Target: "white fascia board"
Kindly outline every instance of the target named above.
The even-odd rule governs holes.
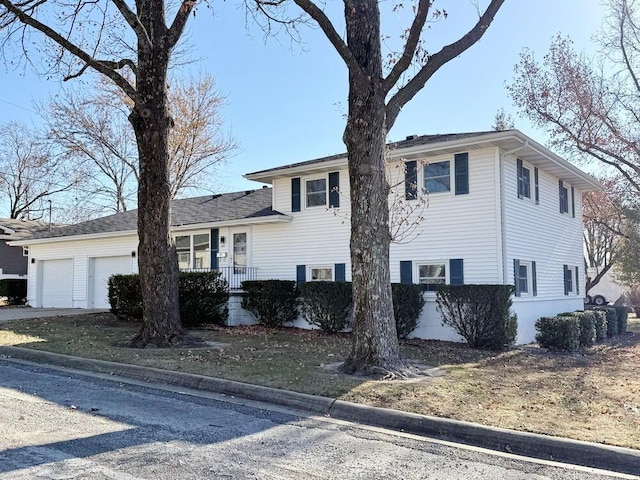
[[[324,162],[322,161],[293,166],[287,166],[280,168],[277,167],[273,169],[262,172],[251,173],[242,175],[245,179],[271,184],[275,178],[286,176],[286,177],[295,176],[306,173],[313,170],[329,170],[346,167],[348,163],[346,154],[346,156]]]
[[[285,215],[278,215],[273,218],[269,217],[258,217],[254,219],[241,219],[226,221],[202,223],[174,226],[170,227],[170,232],[214,228],[229,226],[262,224],[271,223],[286,223],[291,221],[293,217]],[[22,246],[84,240],[101,239],[111,238],[125,236],[137,236],[137,230],[128,230],[126,231],[110,232],[58,237],[53,237],[30,240],[29,239],[6,242],[11,246]]]

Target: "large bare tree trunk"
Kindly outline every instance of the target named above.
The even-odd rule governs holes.
[[[392,303],[389,266],[389,251],[390,243],[388,197],[389,187],[385,172],[385,145],[386,141],[385,96],[382,81],[382,61],[380,39],[380,20],[377,0],[360,0],[351,2],[345,0],[345,17],[347,21],[347,43],[366,78],[366,83],[350,74],[349,113],[344,138],[347,147],[351,193],[351,253],[354,307],[354,330],[351,353],[341,368],[346,372],[398,374],[407,367],[400,356]]]
[[[137,86],[139,100],[134,107],[129,118],[135,132],[138,146],[140,168],[138,194],[138,220],[139,252],[138,259],[143,301],[143,328],[132,341],[132,345],[141,347],[151,344],[158,346],[169,346],[182,342],[183,334],[179,313],[178,292],[178,263],[174,244],[169,233],[171,188],[169,177],[169,163],[168,144],[169,132],[173,122],[168,112],[166,82],[170,50],[166,44],[168,35],[156,33],[154,42],[146,47],[139,42]],[[141,17],[141,22],[149,32],[166,32],[163,9],[138,8],[147,14]],[[140,0],[140,2],[152,2],[152,0]]]

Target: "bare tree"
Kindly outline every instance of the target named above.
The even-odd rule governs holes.
[[[503,108],[500,108],[496,113],[492,127],[493,130],[498,131],[503,131],[508,130],[515,129],[515,124],[513,118],[511,114],[507,114]]]
[[[171,56],[196,5],[196,0],[182,0],[174,3],[175,10],[170,11],[164,0],[136,0],[134,7],[125,0],[111,0],[79,1],[73,5],[61,0],[28,0],[22,1],[0,0],[0,40],[5,57],[15,46],[27,61],[51,74],[62,74],[67,79],[76,78],[90,68],[105,76],[121,89],[134,105],[129,116],[137,141],[139,168],[138,205],[139,267],[143,300],[143,327],[131,344],[135,346],[155,345],[164,346],[182,342],[184,337],[179,315],[177,279],[178,267],[175,248],[169,232],[169,220],[171,193],[169,177],[169,133],[173,123],[167,102],[167,73]],[[33,58],[41,50],[48,54],[42,63]],[[135,84],[129,81],[122,71],[130,71],[135,77]],[[167,16],[174,17],[169,25],[166,21]]]
[[[607,0],[609,11],[602,33],[598,37],[601,47],[600,56],[593,60],[575,51],[570,40],[559,36],[552,41],[549,51],[539,64],[533,52],[525,49],[516,68],[514,81],[507,87],[514,102],[534,124],[547,130],[551,136],[552,145],[578,160],[592,160],[622,176],[636,194],[640,193],[640,19],[639,2],[635,0]]]
[[[404,46],[398,56],[393,56],[389,69],[385,73],[382,45],[380,2],[376,0],[344,0],[344,18],[331,20],[323,3],[306,0],[247,0],[267,21],[267,29],[275,20],[291,31],[299,20],[316,23],[347,66],[349,79],[348,116],[343,138],[347,148],[351,201],[351,238],[350,243],[354,306],[354,326],[351,352],[342,366],[343,371],[350,373],[361,372],[404,376],[412,371],[400,354],[391,299],[389,256],[390,237],[388,196],[390,187],[385,174],[386,137],[404,105],[413,98],[442,66],[480,40],[505,0],[492,0],[473,27],[458,40],[432,53],[425,50],[422,37],[429,19],[446,17],[445,11],[433,9],[431,0],[418,0],[412,3],[414,15],[410,26],[403,33]],[[281,8],[293,4],[303,11],[285,18]],[[347,29],[344,37],[338,33],[343,20]]]
[[[120,90],[103,77],[99,77],[94,87],[80,90],[67,89],[64,93],[53,98],[40,110],[48,125],[49,137],[62,149],[71,154],[81,167],[90,170],[89,182],[97,198],[102,198],[108,210],[117,212],[126,211],[132,204],[135,208],[135,196],[139,175],[135,135],[127,118],[132,105]],[[175,122],[169,137],[169,165],[172,198],[182,195],[191,189],[201,189],[204,184],[210,188],[214,183],[215,167],[225,160],[235,147],[234,141],[222,129],[221,107],[225,99],[215,88],[215,84],[210,74],[183,82],[176,81],[175,86],[169,89],[169,106]]]
[[[83,180],[81,176],[69,169],[65,159],[51,150],[47,142],[39,136],[37,132],[22,124],[10,122],[0,126],[2,133],[0,137],[0,197],[5,197],[9,203],[9,218],[36,219],[42,218],[48,210],[47,200],[57,193],[68,191]]]

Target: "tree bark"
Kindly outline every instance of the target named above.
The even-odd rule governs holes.
[[[143,301],[143,328],[131,342],[132,346],[143,347],[152,344],[159,347],[174,345],[183,342],[183,332],[179,314],[178,291],[178,265],[175,247],[170,235],[170,211],[171,189],[169,177],[169,161],[168,144],[169,132],[173,122],[168,112],[166,81],[171,47],[168,42],[168,30],[165,25],[163,9],[139,6],[137,11],[145,13],[139,17],[147,32],[152,32],[152,43],[138,42],[137,101],[129,117],[136,135],[139,157],[138,215],[138,232],[139,238],[138,261]],[[140,4],[153,0],[139,0]]]
[[[348,45],[362,71],[357,73],[350,69],[349,112],[343,139],[347,148],[351,196],[351,238],[350,242],[354,309],[354,328],[351,352],[341,369],[347,373],[388,374],[395,376],[402,373],[407,367],[400,354],[392,303],[389,266],[389,250],[390,244],[388,198],[389,187],[385,172],[385,152],[386,136],[385,113],[385,95],[382,76],[382,61],[380,39],[380,15],[377,0],[345,1],[345,13]]]

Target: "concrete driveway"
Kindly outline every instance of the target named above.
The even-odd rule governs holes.
[[[102,309],[86,309],[52,308],[35,308],[27,307],[11,308],[4,307],[6,308],[0,308],[0,323],[13,320],[48,317],[52,317],[87,314],[94,313],[108,312],[108,310]]]

